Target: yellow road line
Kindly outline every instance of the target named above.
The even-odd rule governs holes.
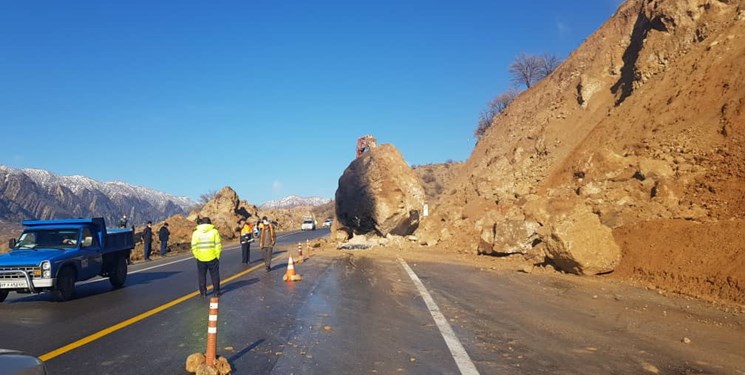
[[[196,296],[200,294],[198,290],[188,294],[126,320],[85,337],[76,341],[44,354],[38,357],[43,361],[48,361],[61,355],[90,343],[110,334],[134,324],[158,313],[168,309]],[[219,285],[222,285],[263,267],[263,263],[242,271],[221,281]],[[277,260],[284,255],[279,255],[271,260]],[[213,288],[209,285],[208,290]]]

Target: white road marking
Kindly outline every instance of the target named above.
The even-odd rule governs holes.
[[[128,271],[127,274],[129,275],[146,271],[178,263],[188,260],[193,259],[193,256],[181,259],[166,263],[152,266],[150,267],[132,271]],[[81,282],[76,285],[83,285],[103,281],[108,280],[108,278],[98,278],[96,279],[89,280]]]
[[[150,267],[132,271],[128,271],[127,275],[129,275],[146,271],[159,268],[189,260],[195,258],[192,256],[188,256],[190,257],[185,258],[162,264],[155,265]],[[96,278],[98,279],[93,279],[78,283],[76,285],[84,285],[102,281],[105,281],[109,278]],[[290,232],[292,233],[285,234],[277,237],[277,240],[297,233],[299,232]],[[229,247],[224,250],[234,250],[240,247]]]
[[[419,278],[404,260],[399,257],[399,261],[410,277],[418,290],[430,312],[454,359],[461,373],[465,375],[478,375],[479,373],[471,359],[454,332],[452,328]]]

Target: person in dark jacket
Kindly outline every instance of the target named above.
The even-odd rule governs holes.
[[[151,261],[150,257],[153,238],[152,229],[152,222],[148,221],[143,233],[144,253],[144,261]]]
[[[159,230],[160,249],[160,253],[161,257],[162,257],[166,256],[168,240],[169,240],[170,232],[168,228],[168,223],[164,223],[164,224]]]
[[[274,247],[276,243],[276,238],[274,228],[272,224],[268,220],[266,216],[264,216],[260,225],[260,232],[258,242],[261,249],[264,257],[265,269],[267,272],[271,270],[271,260]]]

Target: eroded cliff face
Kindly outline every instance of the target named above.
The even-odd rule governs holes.
[[[470,251],[486,254],[520,253],[538,261],[550,260],[558,264],[572,264],[565,270],[577,273],[609,272],[616,266],[594,269],[575,266],[583,260],[567,258],[556,243],[572,243],[571,231],[564,230],[573,222],[583,221],[598,241],[593,245],[606,264],[612,265],[614,255],[621,246],[621,263],[635,261],[624,246],[626,236],[646,236],[650,227],[638,224],[671,221],[708,224],[712,236],[717,236],[717,222],[743,219],[745,208],[745,163],[743,145],[745,118],[745,7],[742,1],[673,0],[630,0],[624,5],[550,76],[519,96],[495,121],[474,150],[459,176],[444,190],[449,193],[439,200],[431,218],[424,221],[418,235],[430,243],[465,243]],[[745,266],[744,254],[734,260]],[[596,217],[597,223],[585,215],[589,212]],[[600,235],[611,229],[613,236]]]

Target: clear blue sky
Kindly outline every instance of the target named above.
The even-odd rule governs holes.
[[[510,86],[507,68],[517,54],[551,52],[564,58],[614,13],[620,0],[503,2],[495,0],[428,1],[386,0],[368,1],[328,0],[306,1],[60,1],[50,2],[0,0],[0,163],[17,168],[39,168],[63,175],[82,175],[103,181],[117,180],[195,199],[201,194],[229,185],[252,204],[293,194],[333,198],[339,176],[353,158],[356,137],[371,133],[382,143],[394,143],[411,165],[467,159],[475,143],[472,135],[479,113],[490,99]]]

